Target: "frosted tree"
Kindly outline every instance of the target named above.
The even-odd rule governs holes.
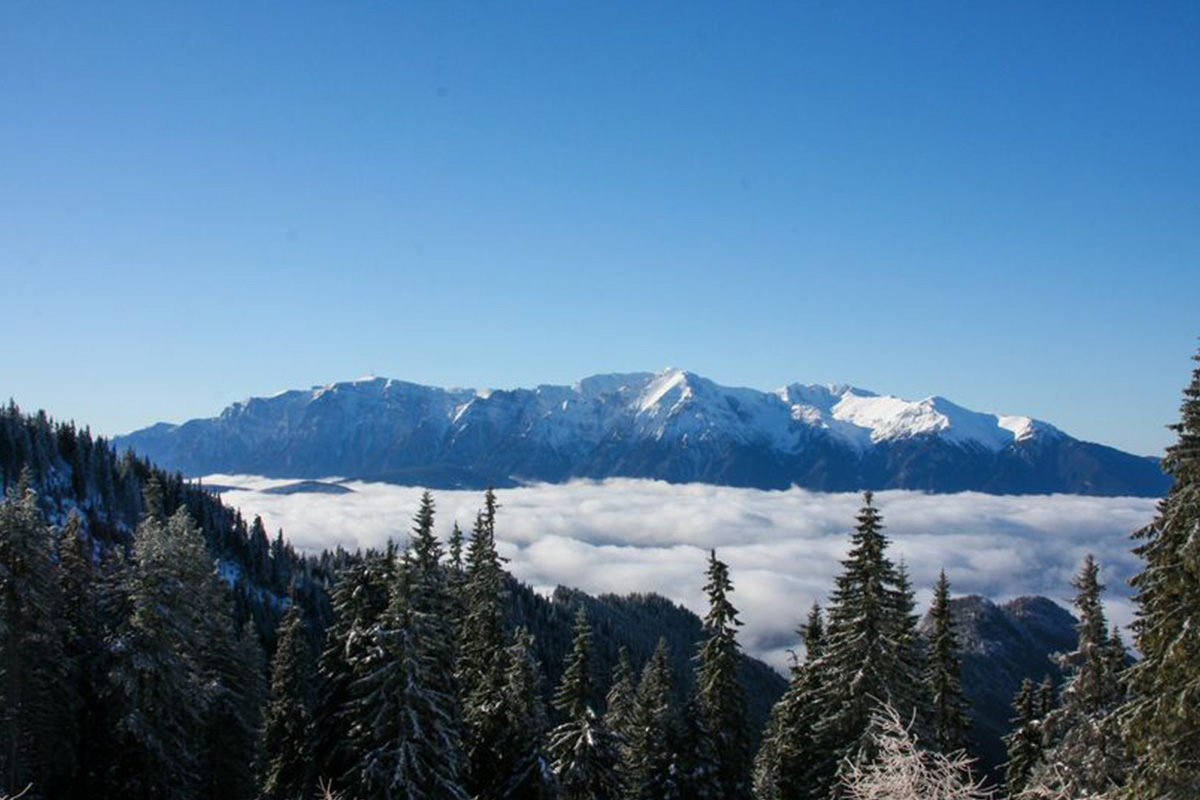
[[[564,800],[614,800],[621,795],[616,769],[618,756],[615,739],[591,706],[591,632],[585,611],[581,606],[576,617],[573,643],[560,684],[554,694],[554,706],[565,719],[550,734],[549,753]]]
[[[841,795],[852,800],[989,800],[995,796],[993,791],[974,779],[970,767],[972,762],[961,750],[949,755],[924,749],[912,731],[913,723],[904,721],[896,710],[885,703],[873,711],[869,732],[875,757],[868,761],[849,762],[840,779]]]
[[[108,677],[109,695],[116,712],[115,726],[117,763],[111,766],[114,786],[129,798],[169,797],[192,798],[200,791],[196,732],[203,729],[212,693],[205,684],[203,653],[209,642],[207,634],[214,577],[213,565],[200,532],[182,506],[170,520],[163,519],[161,488],[154,479],[148,483],[146,501],[147,515],[137,530],[132,568],[126,572],[129,611],[111,646],[112,665]]]
[[[630,746],[637,687],[627,647],[621,644],[618,651],[618,658],[611,677],[609,690],[606,696],[606,709],[604,721],[609,730],[618,740],[623,763],[626,760]]]
[[[533,652],[534,638],[523,628],[518,628],[506,653],[506,667],[502,692],[503,739],[496,745],[501,758],[494,767],[497,775],[498,796],[512,800],[549,800],[555,796],[556,782],[544,744],[548,725],[542,690],[542,670]]]
[[[1026,678],[1014,701],[1015,716],[1013,720],[1013,729],[1004,739],[1007,755],[1005,767],[1005,785],[1010,797],[1015,797],[1027,786],[1035,768],[1041,760],[1043,748],[1040,711],[1037,692],[1032,681]]]
[[[825,759],[819,751],[815,737],[822,693],[821,672],[815,668],[823,654],[824,620],[819,605],[814,604],[799,634],[805,645],[805,660],[794,667],[788,689],[772,709],[767,731],[755,761],[754,773],[755,795],[758,800],[804,800],[817,796],[816,784],[809,776],[824,765]]]
[[[1123,784],[1127,767],[1125,751],[1115,713],[1123,698],[1122,676],[1124,653],[1114,657],[1114,650],[1122,645],[1111,640],[1101,602],[1103,587],[1099,580],[1099,567],[1089,554],[1072,583],[1077,592],[1074,602],[1079,619],[1077,627],[1078,643],[1075,650],[1058,658],[1067,677],[1061,692],[1060,704],[1047,714],[1042,724],[1044,742],[1048,747],[1039,766],[1035,766],[1024,796],[1038,797],[1060,791],[1067,797],[1096,796]]]
[[[495,544],[496,512],[498,505],[491,489],[485,493],[485,508],[477,516],[467,548],[466,571],[462,588],[462,619],[460,627],[457,677],[461,699],[468,764],[469,787],[477,794],[489,791],[492,765],[497,755],[492,747],[503,735],[502,704],[499,692],[503,683],[505,635],[504,631],[506,578]]]
[[[830,599],[829,620],[821,657],[813,666],[822,682],[814,746],[823,761],[810,772],[814,792],[841,791],[833,775],[851,763],[863,764],[871,762],[876,744],[869,734],[874,712],[882,703],[891,706],[922,729],[921,663],[914,630],[912,593],[904,573],[896,568],[885,553],[889,542],[883,532],[882,518],[867,491],[851,541],[851,547]]]
[[[389,606],[374,629],[372,646],[356,668],[361,677],[355,684],[354,722],[349,733],[358,754],[359,800],[466,800],[469,796],[463,784],[462,744],[455,712],[455,699],[441,690],[446,676],[434,674],[441,668],[437,644],[431,639],[441,629],[412,595],[420,586],[419,570],[406,552],[398,570]]]
[[[638,687],[630,725],[628,745],[623,763],[626,782],[626,799],[631,800],[665,800],[677,796],[678,786],[672,745],[675,739],[673,712],[671,701],[672,688],[668,649],[664,639],[660,639],[653,655],[644,668]]]
[[[39,509],[30,473],[24,472],[16,487],[0,505],[0,787],[15,789],[34,781],[39,791],[62,786],[72,773],[74,686],[64,647],[66,629],[61,618],[62,596],[53,560],[51,533]]]
[[[1162,461],[1163,470],[1174,478],[1172,489],[1159,505],[1155,521],[1137,534],[1140,544],[1135,551],[1146,561],[1143,570],[1131,581],[1136,589],[1137,617],[1134,626],[1134,644],[1144,657],[1130,670],[1129,686],[1133,695],[1123,711],[1127,740],[1134,757],[1129,787],[1130,796],[1139,800],[1163,797],[1173,798],[1200,797],[1200,367],[1196,368],[1184,393],[1180,422],[1173,427],[1178,437]],[[1200,362],[1200,352],[1193,359]]]
[[[961,688],[961,660],[950,607],[949,582],[943,569],[939,576],[930,610],[932,626],[925,677],[931,708],[931,724],[932,742],[942,753],[951,753],[966,747],[966,731],[971,727],[967,713],[968,705]]]
[[[294,603],[280,623],[277,648],[272,664],[269,701],[265,709],[260,753],[261,765],[261,800],[292,800],[310,793],[313,780],[311,738],[311,690],[309,679],[312,668],[302,612]]]
[[[736,638],[736,628],[741,625],[737,611],[728,598],[733,589],[727,565],[716,558],[715,551],[710,551],[705,589],[710,604],[704,623],[707,638],[701,645],[696,658],[696,682],[699,707],[712,738],[712,749],[715,759],[715,781],[720,795],[731,800],[751,797],[750,771],[751,763],[747,730],[745,694],[738,677],[740,646]]]
[[[317,775],[327,780],[348,781],[359,758],[349,734],[356,666],[365,660],[374,646],[372,632],[389,603],[389,591],[395,579],[395,557],[390,546],[386,553],[368,552],[363,558],[357,558],[340,571],[331,593],[333,621],[326,633],[325,645],[320,657],[318,701],[314,713],[314,756]]]

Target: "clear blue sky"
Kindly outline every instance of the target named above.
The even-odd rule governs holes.
[[[683,366],[724,383],[770,388],[788,382],[847,382],[909,397],[942,394],[972,408],[1040,416],[1075,435],[1150,454],[1167,444],[1200,328],[1200,4],[1079,2],[581,3],[74,3],[11,1],[0,4],[0,394],[108,433],[214,413],[233,399],[373,373],[433,384],[506,387],[568,381],[596,372]]]

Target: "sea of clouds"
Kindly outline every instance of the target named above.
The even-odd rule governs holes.
[[[537,485],[496,491],[501,507],[497,527],[498,546],[515,576],[542,591],[561,584],[593,593],[658,592],[702,614],[705,561],[711,548],[729,565],[744,626],[740,638],[749,652],[782,669],[796,645],[795,629],[814,601],[825,602],[863,497],[854,493],[820,493],[797,489],[774,491],[626,479]],[[1144,498],[1103,498],[1072,496],[1000,496],[977,493],[931,495],[907,490],[876,493],[894,558],[908,564],[923,612],[940,569],[945,568],[955,594],[981,594],[997,601],[1038,593],[1069,606],[1070,580],[1087,552],[1098,558],[1108,588],[1106,606],[1111,620],[1124,625],[1133,618],[1127,579],[1139,569],[1129,535],[1152,519],[1157,501]],[[270,531],[281,528],[295,547],[311,552],[340,545],[348,549],[382,545],[389,537],[404,543],[422,490],[379,483],[349,482],[352,494],[269,494],[261,490],[294,482],[252,476],[210,475],[204,483],[231,487],[222,497],[249,517],[260,514]],[[482,501],[482,492],[436,491],[438,533],[445,538],[455,520],[468,532]]]

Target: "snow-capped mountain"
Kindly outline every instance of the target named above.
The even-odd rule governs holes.
[[[769,488],[799,486],[828,490],[906,488],[939,491],[978,490],[999,493],[1163,494],[1169,484],[1154,460],[1073,439],[1051,425],[1030,418],[974,412],[939,396],[913,402],[852,387],[792,384],[772,392],[722,386],[688,371],[669,369],[662,372],[598,375],[573,384],[504,391],[436,388],[383,378],[368,378],[236,402],[216,417],[175,425],[162,423],[116,439],[117,447],[129,447],[165,466],[188,474],[247,473],[296,478],[355,477],[443,487],[622,476]]]

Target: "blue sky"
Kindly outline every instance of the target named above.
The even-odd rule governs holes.
[[[1167,445],[1200,330],[1200,5],[1193,3],[258,3],[55,3],[15,0],[0,6],[0,395],[115,434],[156,421],[212,415],[233,399],[373,373],[433,384],[501,387],[568,381],[596,372],[686,367],[723,383],[769,388],[788,382],[846,382],[913,398],[939,393],[971,408],[1039,416],[1078,436],[1149,454]]]

